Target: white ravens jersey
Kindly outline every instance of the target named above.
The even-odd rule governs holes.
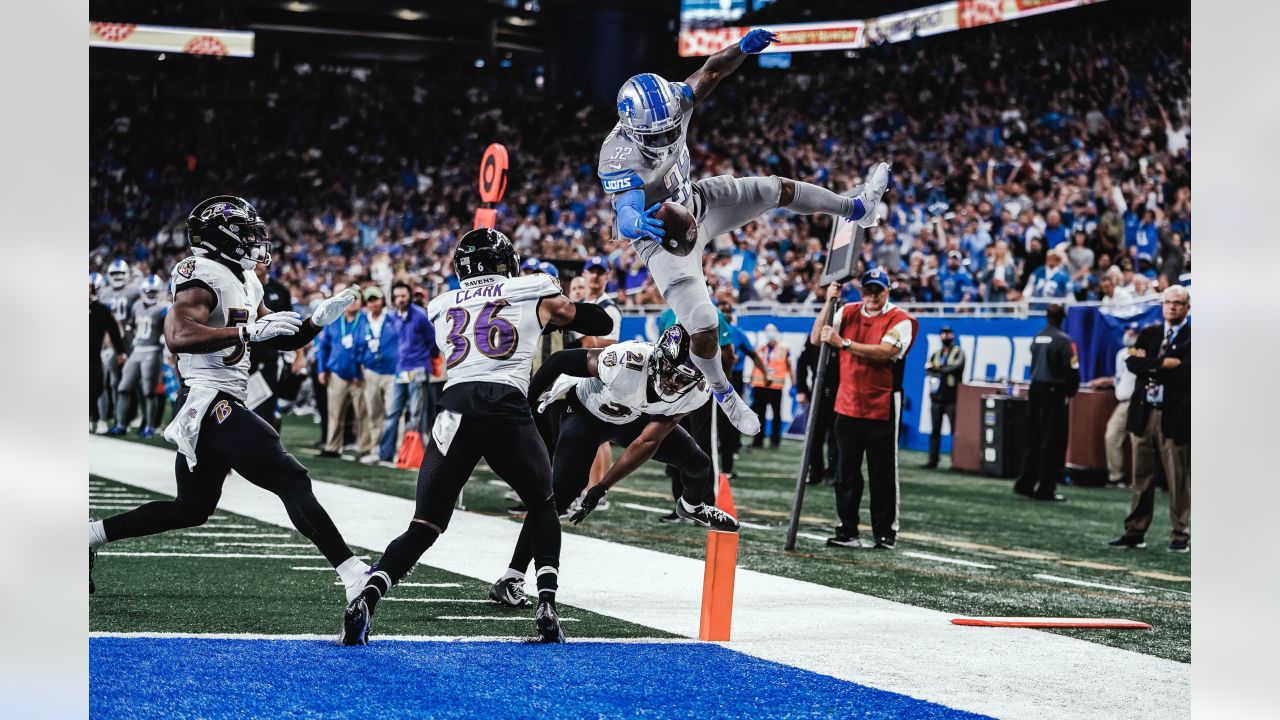
[[[444,389],[466,382],[486,382],[513,386],[523,394],[527,393],[532,371],[532,363],[543,329],[538,317],[538,301],[542,298],[561,294],[558,282],[549,275],[540,274],[518,277],[485,276],[464,281],[461,289],[448,291],[432,300],[428,305],[427,314],[435,329],[437,344],[445,358],[448,377]]]
[[[552,390],[552,398],[557,396],[573,385],[579,400],[596,418],[611,424],[624,425],[644,415],[672,416],[691,412],[702,406],[711,397],[704,380],[700,382],[678,399],[669,401],[660,398],[650,390],[652,383],[648,368],[651,354],[655,349],[650,342],[628,341],[609,346],[600,353],[597,363],[597,377],[580,379],[567,376],[561,377]]]
[[[209,328],[237,327],[256,320],[263,296],[263,288],[255,273],[245,271],[239,278],[234,271],[219,262],[195,255],[180,262],[172,272],[172,295],[192,287],[202,287],[213,293],[216,301],[205,324]],[[250,365],[247,343],[239,342],[230,347],[207,353],[177,353],[179,375],[187,386],[210,388],[223,391],[242,401],[246,399]]]
[[[672,83],[680,89],[681,108],[683,112],[679,149],[658,163],[643,155],[639,145],[626,134],[621,123],[617,124],[603,142],[600,152],[597,172],[606,193],[614,194],[640,188],[645,192],[645,208],[656,202],[670,200],[694,211],[692,186],[690,178],[690,156],[686,142],[688,129],[695,103],[691,87],[684,83]]]

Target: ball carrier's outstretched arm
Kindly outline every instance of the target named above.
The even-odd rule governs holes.
[[[751,31],[737,43],[731,44],[709,57],[702,67],[685,80],[692,90],[697,103],[701,103],[718,85],[723,79],[741,66],[748,54],[758,53],[770,44],[778,39],[776,35],[763,29],[757,29]]]

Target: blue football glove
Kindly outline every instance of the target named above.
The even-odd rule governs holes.
[[[747,54],[756,54],[761,52],[772,43],[778,41],[778,36],[772,32],[758,28],[751,31],[739,41],[739,46],[742,51]]]
[[[638,211],[637,206],[625,204],[618,208],[618,220],[619,230],[622,235],[630,239],[648,238],[660,241],[664,238],[663,221],[654,216],[662,203],[655,203],[643,211]]]

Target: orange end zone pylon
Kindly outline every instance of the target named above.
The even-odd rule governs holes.
[[[734,502],[729,482],[729,476],[725,473],[720,473],[715,494],[716,502],[716,506],[736,519],[738,516]]]
[[[951,619],[952,624],[966,626],[989,627],[1048,628],[1124,629],[1152,629],[1149,624],[1133,620],[1113,618],[1064,618],[1042,617],[971,617]]]
[[[424,449],[419,431],[410,430],[405,432],[404,438],[396,462],[398,468],[407,469],[416,469],[420,467],[424,456]]]
[[[705,641],[729,641],[731,625],[738,541],[738,533],[708,531],[704,583],[698,639]]]

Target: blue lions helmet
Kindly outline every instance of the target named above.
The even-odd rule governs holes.
[[[131,274],[129,264],[123,258],[117,258],[108,267],[106,274],[111,287],[118,290],[125,287]]]
[[[165,289],[165,283],[158,275],[152,274],[146,278],[141,287],[142,298],[145,304],[150,305],[155,304],[159,298],[160,292]]]
[[[644,73],[631,77],[620,89],[617,98],[617,105],[620,122],[628,136],[638,144],[642,154],[656,161],[661,161],[676,151],[682,135],[682,114],[680,94],[684,91],[680,85],[669,82],[657,74]]]

